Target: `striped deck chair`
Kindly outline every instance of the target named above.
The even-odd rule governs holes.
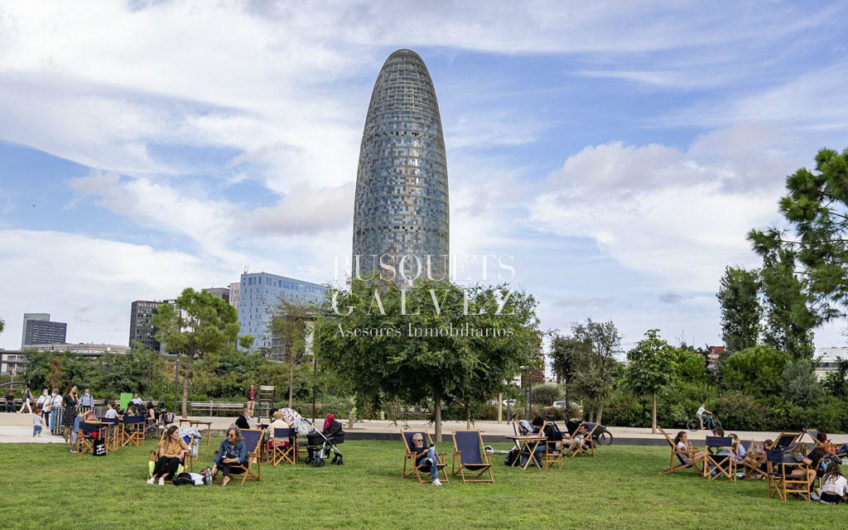
[[[768,495],[770,499],[776,495],[785,503],[789,494],[796,493],[802,495],[809,503],[810,499],[809,486],[807,482],[806,476],[798,477],[790,475],[794,469],[806,469],[805,465],[801,463],[790,463],[784,462],[784,450],[780,448],[766,450],[768,482]]]
[[[597,429],[599,424],[584,421],[574,430],[575,435],[580,432],[581,428],[585,427],[586,431],[582,438],[574,449],[570,456],[573,458],[579,454],[585,454],[594,457],[595,455],[595,450],[594,433]]]
[[[244,470],[241,485],[244,486],[248,478],[258,481],[261,481],[261,448],[264,431],[257,429],[242,429],[241,434],[244,440],[248,454],[248,461],[246,465],[236,466]]]
[[[294,465],[297,460],[297,439],[296,441],[297,431],[293,428],[275,428],[273,433],[274,435],[273,440],[269,440],[273,466],[275,467],[282,462]],[[287,441],[287,445],[283,444]]]
[[[100,437],[101,425],[99,422],[80,422],[76,444],[74,448],[77,454],[94,453],[94,439]]]
[[[494,482],[492,471],[492,463],[483,443],[481,431],[477,430],[454,430],[452,434],[454,448],[452,466],[452,475],[461,477],[464,483],[471,482]]]
[[[703,476],[711,480],[718,478],[723,476],[736,482],[736,463],[731,454],[733,447],[733,438],[729,437],[719,437],[707,436],[706,439],[704,452],[705,456],[703,471]],[[714,453],[709,449],[715,449],[718,451]]]
[[[698,468],[695,458],[701,451],[695,448],[685,451],[678,449],[672,438],[659,426],[657,426],[658,430],[662,433],[671,449],[670,463],[668,468],[659,472],[662,474],[669,474],[682,469],[690,468],[695,469],[699,474],[703,471]]]
[[[407,478],[415,474],[420,483],[429,482],[430,476],[426,464],[416,465],[416,455],[412,450],[413,445],[412,441],[413,437],[416,433],[420,433],[425,439],[425,446],[429,447],[433,443],[428,431],[405,430],[401,430],[401,437],[404,443],[405,451],[402,472],[402,477]],[[448,477],[445,464],[447,452],[441,452],[436,454],[439,462],[438,467],[444,477],[444,482],[448,483]]]

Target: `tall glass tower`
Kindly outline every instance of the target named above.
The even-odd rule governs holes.
[[[403,49],[393,52],[384,63],[373,88],[361,144],[356,187],[353,232],[353,275],[365,278],[378,272],[384,278],[405,282],[420,277],[447,278],[449,246],[449,216],[448,183],[445,148],[438,104],[432,80],[422,58],[414,51]]]

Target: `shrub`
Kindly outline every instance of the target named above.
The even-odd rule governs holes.
[[[722,380],[727,390],[743,392],[752,396],[763,397],[780,393],[782,389],[781,378],[786,364],[789,358],[785,353],[779,352],[767,346],[757,346],[742,350],[731,355],[724,364],[722,370]]]
[[[770,414],[769,407],[754,400],[751,396],[738,392],[733,392],[707,401],[707,408],[715,413],[721,422],[725,430],[763,430],[769,427],[768,419]]]
[[[551,406],[554,401],[561,400],[563,395],[562,389],[559,385],[553,384],[542,384],[532,387],[532,402],[534,405]]]

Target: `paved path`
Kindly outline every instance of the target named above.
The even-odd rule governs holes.
[[[32,438],[32,420],[30,414],[0,413],[0,443],[63,443],[62,437],[51,435],[46,429],[41,438]],[[346,420],[342,420],[350,439],[365,438],[388,438],[398,434],[401,429],[429,429],[432,433],[432,427],[425,421],[419,420],[393,423],[389,421],[371,420],[357,422],[353,427],[349,427]],[[608,426],[608,430],[614,435],[616,443],[623,444],[654,445],[664,445],[665,441],[661,434],[652,435],[649,428],[618,427]],[[514,434],[510,424],[491,421],[480,421],[471,425],[471,429],[480,429],[485,437],[496,440]],[[775,432],[728,431],[737,433],[741,439],[760,441],[776,438],[779,433]],[[195,417],[202,420],[212,421],[212,431],[221,432],[234,422],[235,417]],[[451,430],[466,428],[466,422],[446,421],[443,425],[443,432],[448,436]],[[708,431],[688,432],[690,440],[702,444]],[[834,434],[829,437],[836,444],[848,443],[848,434]],[[670,428],[665,431],[671,436],[675,435],[679,428]],[[323,419],[316,419],[317,428],[322,428]]]

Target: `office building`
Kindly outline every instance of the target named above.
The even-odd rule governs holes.
[[[130,348],[136,340],[146,349],[157,352],[161,351],[161,345],[155,337],[156,331],[152,320],[157,308],[164,301],[155,301],[137,300],[132,302],[131,307],[129,338]]]
[[[229,294],[230,292],[229,288],[222,288],[209,288],[203,289],[203,291],[212,294],[217,297],[222,299],[229,304]]]
[[[239,300],[240,282],[234,282],[229,284],[229,304],[238,310],[239,304]]]
[[[27,322],[33,320],[50,321],[50,314],[44,313],[24,313],[23,318],[22,334],[21,339],[21,343],[22,347],[25,345]]]
[[[406,282],[428,275],[433,278],[445,278],[448,271],[449,227],[448,176],[442,127],[434,86],[426,66],[420,56],[412,50],[401,49],[391,54],[385,62],[374,85],[362,136],[355,193],[352,268],[354,277],[367,277],[379,272],[383,278]],[[389,265],[399,272],[395,274],[380,265]]]
[[[62,322],[49,321],[49,315],[44,319],[27,318],[27,316],[32,317],[32,314],[26,314],[24,318],[24,338],[22,346],[24,348],[37,344],[65,343],[67,334],[67,324]]]

